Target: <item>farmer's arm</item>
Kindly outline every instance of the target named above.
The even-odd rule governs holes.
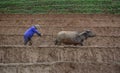
[[[35,33],[39,36],[41,36],[41,33],[37,30],[35,30]]]

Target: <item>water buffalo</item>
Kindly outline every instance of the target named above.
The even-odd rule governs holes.
[[[93,32],[89,30],[86,30],[82,32],[81,33],[77,31],[60,31],[57,35],[56,39],[55,40],[55,45],[61,45],[61,43],[68,45],[79,45],[83,46],[83,41],[88,38],[90,37],[94,37],[95,36],[95,32],[94,34]]]

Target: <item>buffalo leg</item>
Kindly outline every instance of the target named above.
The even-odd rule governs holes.
[[[55,45],[61,45],[61,42],[57,40],[55,40]]]
[[[81,46],[83,46],[83,43],[80,43]]]

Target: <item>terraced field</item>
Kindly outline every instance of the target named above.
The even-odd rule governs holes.
[[[120,73],[120,21],[120,15],[115,15],[95,14],[65,14],[67,15],[61,14],[40,14],[36,15],[20,14],[1,14],[0,17],[0,69],[0,73]],[[63,45],[58,46],[54,45],[54,39],[55,39],[58,32],[62,30],[76,30],[81,32],[85,30],[85,29],[89,29],[93,31],[98,36],[91,38],[90,38],[84,41],[84,46]],[[23,32],[33,24],[38,24],[42,25],[40,30],[42,34],[42,37],[40,38],[36,35],[31,39],[35,42],[33,42],[33,46],[24,46],[23,43]]]

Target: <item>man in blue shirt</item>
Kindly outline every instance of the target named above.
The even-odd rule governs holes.
[[[32,45],[31,39],[35,33],[39,36],[41,36],[41,34],[38,30],[38,28],[41,26],[37,25],[33,25],[35,26],[32,26],[28,29],[25,31],[24,36],[24,45],[27,45],[28,41],[30,46],[31,45]]]

